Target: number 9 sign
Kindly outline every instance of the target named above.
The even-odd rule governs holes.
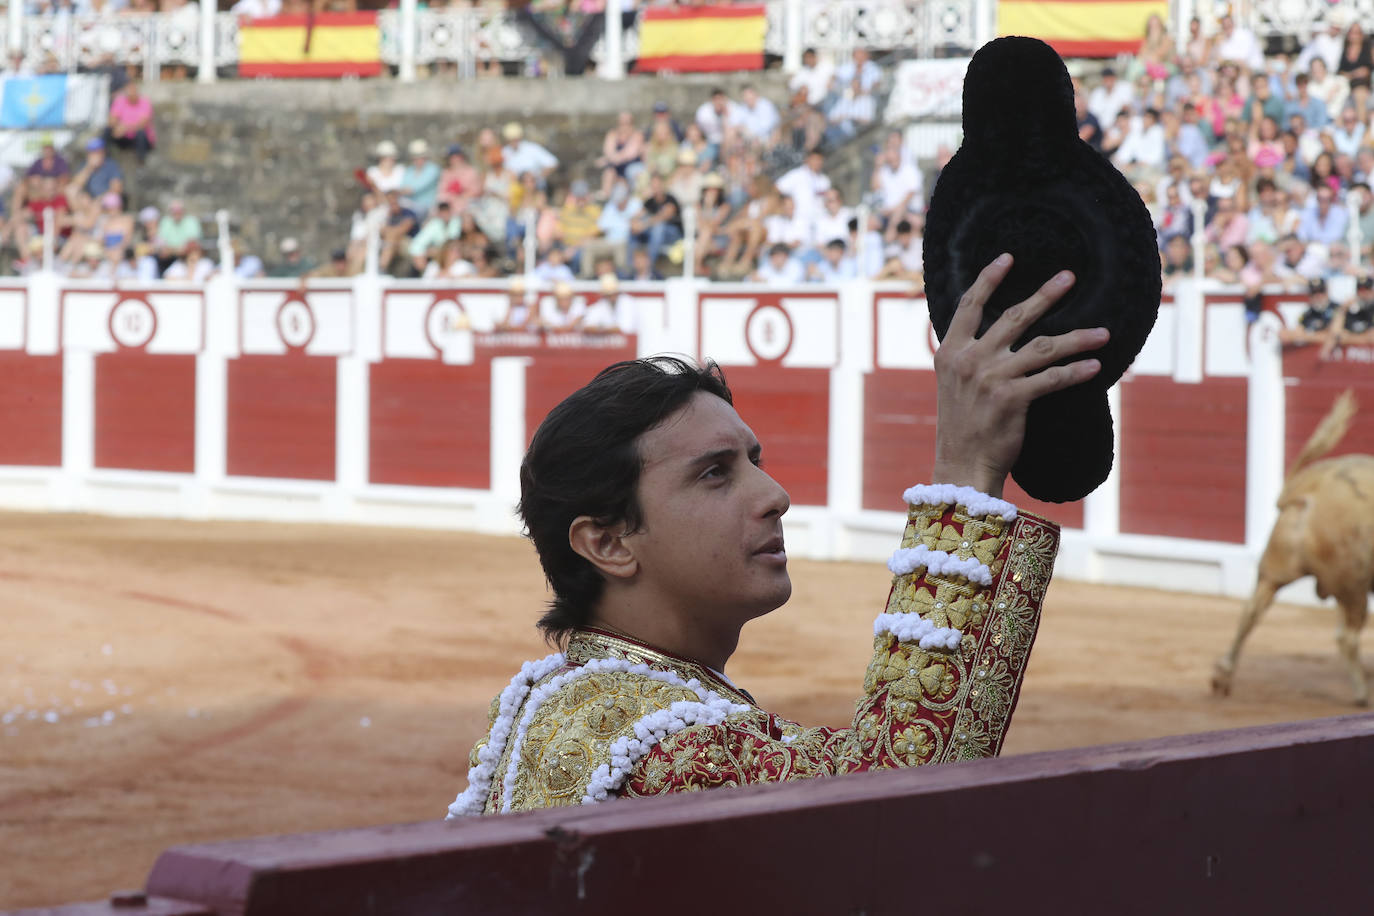
[[[316,328],[313,312],[305,301],[298,299],[288,299],[279,308],[276,317],[277,330],[284,344],[290,349],[301,349],[307,346],[314,337]]]

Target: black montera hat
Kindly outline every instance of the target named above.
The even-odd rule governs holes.
[[[1367,290],[1374,289],[1374,276],[1364,275],[1365,276],[1360,276],[1357,282],[1357,290]]]
[[[980,335],[1009,307],[1026,299],[1057,272],[1066,268],[1076,275],[1075,285],[1015,344],[1080,328],[1104,326],[1112,333],[1109,343],[1093,353],[1103,366],[1094,379],[1036,400],[1029,409],[1024,445],[1011,475],[1028,494],[1043,501],[1062,502],[1083,498],[1106,479],[1113,461],[1112,421],[1106,395],[1143,347],[1159,311],[1161,288],[1158,248],[1150,214],[1136,191],[1111,163],[1078,137],[1071,82],[1060,56],[1047,44],[1032,38],[1008,37],[992,41],[978,51],[969,64],[963,90],[963,145],[940,174],[933,193],[924,234],[925,284],[932,322],[938,336],[944,338],[960,298],[981,271],[1002,251],[1014,255],[1014,266],[984,307]]]
[[[1309,279],[1308,284],[1308,291],[1309,295],[1313,295],[1327,292],[1327,284],[1323,278],[1318,277]]]

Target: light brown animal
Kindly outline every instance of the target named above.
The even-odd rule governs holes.
[[[1281,587],[1303,577],[1315,576],[1317,593],[1323,598],[1335,596],[1343,614],[1336,639],[1359,705],[1369,704],[1369,689],[1359,655],[1359,637],[1368,615],[1368,594],[1374,590],[1374,455],[1351,455],[1318,461],[1343,438],[1358,407],[1350,390],[1341,395],[1305,445],[1288,474],[1278,502],[1280,512],[1259,565],[1257,587],[1245,607],[1230,651],[1216,662],[1212,682],[1213,692],[1228,696],[1242,644]]]

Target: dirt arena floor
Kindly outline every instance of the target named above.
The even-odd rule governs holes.
[[[532,548],[521,539],[382,529],[120,520],[81,516],[0,514],[0,850],[0,907],[101,898],[114,889],[140,886],[159,851],[172,844],[438,818],[465,783],[466,753],[484,728],[487,705],[524,659],[547,654],[532,626],[546,595]],[[1229,700],[1215,700],[1207,690],[1211,663],[1233,634],[1239,602],[1165,592],[1054,583],[1006,754],[1348,713],[1350,691],[1334,652],[1334,611],[1277,605],[1252,639]],[[885,595],[889,576],[878,564],[793,562],[795,597],[784,609],[749,626],[728,673],[768,707],[803,722],[846,724],[870,649],[869,626]]]

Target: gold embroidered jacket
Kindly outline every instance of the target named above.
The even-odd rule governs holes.
[[[849,728],[804,727],[762,710],[745,694],[705,667],[593,627],[575,632],[565,653],[527,664],[492,704],[490,731],[472,752],[468,787],[450,807],[450,817],[594,802],[612,795],[641,796],[995,756],[1000,750],[1019,692],[1058,545],[1058,526],[966,488],[926,487],[907,491],[911,506],[901,546],[888,564],[895,574],[885,611],[875,622],[874,653]]]

